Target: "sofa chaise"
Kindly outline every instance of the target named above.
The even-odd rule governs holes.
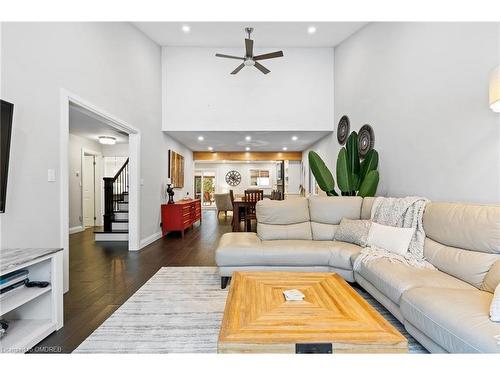
[[[342,218],[357,219],[369,219],[374,198],[348,197],[313,197],[292,199],[283,201],[262,201],[257,203],[257,233],[228,233],[223,235],[216,251],[216,262],[219,268],[223,289],[234,271],[261,271],[266,270],[336,272],[349,282],[356,282],[387,308],[424,347],[435,353],[500,353],[500,346],[494,336],[500,335],[500,324],[489,320],[489,309],[495,288],[500,282],[500,207],[466,204],[433,202],[428,204],[424,213],[423,222],[426,237],[424,247],[424,256],[436,269],[418,269],[384,259],[378,259],[362,264],[357,271],[353,271],[353,264],[361,249],[358,245],[334,240],[336,230]]]

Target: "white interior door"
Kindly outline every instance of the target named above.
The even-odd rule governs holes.
[[[90,155],[91,156],[85,155],[83,159],[82,174],[82,199],[83,223],[84,227],[91,227],[95,225],[95,193],[94,160],[94,156]]]

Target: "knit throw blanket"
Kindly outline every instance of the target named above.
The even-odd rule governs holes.
[[[386,258],[393,262],[399,262],[417,268],[427,268],[434,269],[435,267],[425,260],[423,250],[424,246],[425,234],[423,227],[423,213],[428,200],[420,197],[392,198],[387,198],[377,197],[374,202],[371,213],[371,220],[379,224],[403,228],[414,228],[415,231],[409,246],[409,250],[406,255],[400,255],[375,247],[367,247],[362,250],[356,259],[353,266],[354,270],[359,270],[362,262],[363,264],[375,259]]]

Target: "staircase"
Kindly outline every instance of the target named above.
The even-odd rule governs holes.
[[[128,169],[129,160],[127,159],[123,166],[119,170],[114,177],[108,177],[104,178],[104,204],[105,212],[103,217],[104,221],[104,226],[102,231],[95,231],[95,241],[128,241],[129,214],[128,211],[129,197],[128,193],[129,173],[129,167]]]

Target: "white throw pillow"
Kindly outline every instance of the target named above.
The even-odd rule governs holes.
[[[490,308],[490,320],[494,322],[500,322],[500,283],[496,288],[493,297]]]
[[[368,235],[367,242],[367,246],[371,246],[379,248],[401,255],[405,255],[408,251],[410,243],[415,231],[415,228],[402,228],[383,225],[373,222],[372,223]]]

